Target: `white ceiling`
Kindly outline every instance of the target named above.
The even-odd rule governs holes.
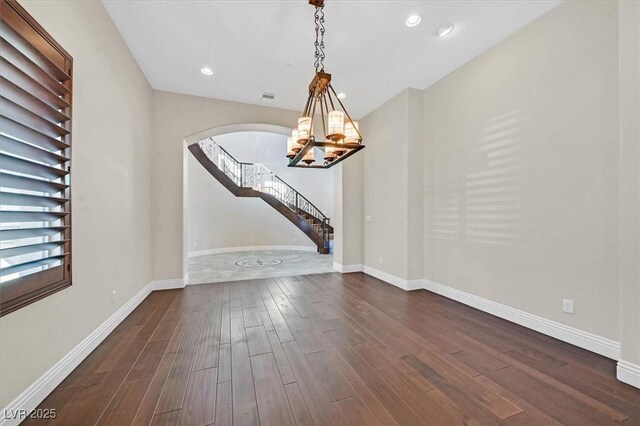
[[[304,108],[307,86],[314,73],[314,9],[306,0],[206,1],[174,0],[101,0],[154,89],[297,110]],[[345,105],[354,117],[362,117],[407,87],[424,89],[495,44],[559,4],[562,0],[374,1],[326,0],[325,70],[332,74],[334,88],[347,94]],[[436,29],[447,22],[455,23],[455,31],[442,40],[434,36]],[[413,28],[405,27],[405,20],[411,13],[419,13],[423,18],[421,24]],[[275,102],[265,103],[260,100],[263,92],[276,94]],[[209,78],[198,71],[204,66],[212,68],[215,74]]]

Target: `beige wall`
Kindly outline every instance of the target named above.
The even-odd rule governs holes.
[[[405,90],[360,121],[367,140],[361,177],[364,206],[361,218],[371,217],[371,222],[363,221],[363,264],[404,279],[424,278],[620,342],[621,321],[627,325],[633,357],[639,356],[635,345],[640,345],[638,267],[638,113],[637,34],[637,17],[630,12],[626,38],[621,34],[620,49],[628,50],[626,78],[618,68],[618,4],[605,1],[564,3],[424,91]],[[575,315],[562,313],[562,298],[575,300]],[[627,142],[618,142],[619,126],[627,125]],[[619,89],[631,99],[624,104],[619,104]],[[621,269],[626,276],[619,282]]]
[[[620,339],[618,228],[618,83],[617,4],[613,2],[580,2],[564,3],[434,85],[424,92],[425,150],[425,265],[427,279],[616,341]],[[575,300],[575,315],[562,313],[562,298]]]
[[[219,126],[242,123],[266,123],[289,127],[296,122],[299,113],[285,110],[166,92],[156,91],[154,97],[153,134],[151,172],[152,234],[153,278],[157,280],[181,278],[186,271],[184,258],[187,230],[184,226],[187,222],[183,220],[183,207],[185,192],[183,186],[183,175],[188,159],[184,138],[199,132]]]
[[[640,366],[640,2],[626,1],[619,4],[619,53],[620,79],[619,83],[620,93],[620,169],[619,173],[620,187],[620,295],[622,359]]]
[[[424,207],[423,162],[424,135],[423,110],[423,92],[415,89],[409,89],[407,94],[408,98],[407,137],[408,150],[407,155],[407,182],[406,186],[407,198],[407,254],[406,279],[411,280],[424,278],[424,246],[423,211]]]
[[[364,157],[361,152],[334,167],[334,218],[332,222],[334,229],[334,262],[340,265],[362,265],[364,257],[364,229],[363,225],[364,211],[363,171]]]
[[[408,209],[407,183],[408,175],[408,131],[407,122],[409,114],[409,90],[405,90],[365,117],[360,121],[362,130],[366,138],[366,148],[358,155],[362,155],[364,163],[363,171],[364,193],[364,264],[397,276],[406,277],[407,271],[407,253],[408,243],[407,239]]]
[[[363,185],[364,203],[364,265],[383,271],[404,279],[418,279],[423,277],[423,244],[422,195],[423,191],[422,166],[422,151],[423,141],[422,92],[415,89],[406,89],[361,120],[361,126],[366,137],[366,149],[364,150],[362,175],[357,181]]]
[[[71,287],[1,318],[0,323],[0,406],[4,407],[79,343],[150,281],[150,198],[149,194],[152,91],[100,2],[51,2],[22,0],[22,4],[74,58],[73,131],[73,283]],[[117,291],[116,302],[111,304],[111,290]]]

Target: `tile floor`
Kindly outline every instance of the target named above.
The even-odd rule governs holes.
[[[333,254],[324,255],[309,251],[279,250],[262,250],[260,251],[248,251],[205,255],[189,258],[188,262],[189,278],[189,283],[196,284],[233,281],[264,278],[333,272]]]

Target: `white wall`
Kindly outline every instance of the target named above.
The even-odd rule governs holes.
[[[188,155],[188,242],[189,254],[214,249],[249,246],[298,246],[315,248],[313,242],[293,224],[273,208],[259,198],[236,197],[207,172],[192,155]],[[308,199],[330,218],[334,218],[333,207],[333,169],[323,170],[305,170],[287,167],[287,160],[284,156],[286,149],[286,137],[278,134],[262,132],[237,132],[214,137],[215,141],[239,161],[263,164]]]
[[[150,159],[152,92],[147,82],[100,2],[51,2],[22,0],[22,4],[74,58],[73,110],[73,171],[72,175],[73,233],[73,283],[71,287],[5,316],[0,319],[0,406],[4,407],[23,391],[149,282],[151,277],[150,238]],[[111,303],[111,290],[117,291],[116,304]]]

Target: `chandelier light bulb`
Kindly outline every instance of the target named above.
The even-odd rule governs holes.
[[[344,113],[341,111],[331,111],[328,115],[328,125],[327,138],[336,141],[340,140],[344,138]]]
[[[301,147],[295,142],[294,141],[292,137],[288,137],[287,140],[287,157],[291,159],[292,158],[300,151]]]
[[[344,142],[348,144],[354,144],[359,142],[358,123],[354,121],[347,121],[345,124],[345,137]]]
[[[298,144],[302,141],[306,142],[310,138],[311,130],[312,118],[304,116],[298,119]]]

